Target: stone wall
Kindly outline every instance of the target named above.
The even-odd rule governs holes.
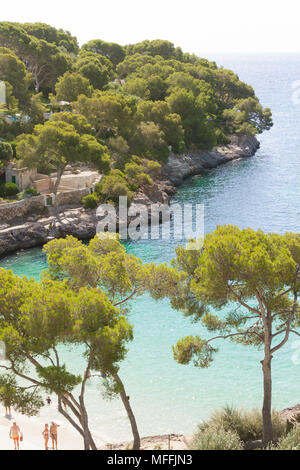
[[[47,177],[43,178],[41,178],[34,181],[34,186],[37,191],[46,193],[46,192],[51,193],[54,187],[54,183],[52,182],[51,178]]]
[[[83,197],[91,193],[91,190],[88,188],[82,188],[84,189],[70,191],[62,192],[58,193],[55,199],[54,204],[55,206],[76,205],[80,204]]]
[[[59,190],[66,191],[79,190],[85,188],[91,188],[95,182],[100,181],[102,175],[95,171],[86,171],[76,174],[64,174],[61,179]],[[56,180],[56,177],[48,177],[44,176],[36,179],[34,183],[34,187],[40,192],[46,192],[50,193],[53,192]]]
[[[8,222],[15,219],[23,217],[27,215],[36,214],[43,212],[45,205],[45,201],[43,196],[37,196],[29,198],[17,202],[5,203],[0,203],[0,225],[3,223]]]

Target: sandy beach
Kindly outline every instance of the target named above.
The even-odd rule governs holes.
[[[5,416],[5,411],[3,407],[0,408],[0,450],[14,450],[14,443],[9,437],[9,431],[13,422],[16,421],[22,431],[24,438],[23,442],[19,444],[21,450],[44,450],[44,441],[42,435],[45,423],[49,424],[52,420],[59,424],[58,433],[58,450],[83,450],[83,440],[77,431],[73,429],[71,425],[59,414],[54,405],[44,408],[38,417],[32,417],[30,418],[12,411],[12,418]],[[108,443],[95,433],[93,433],[96,443],[99,448],[103,447]],[[52,444],[49,439],[49,447],[51,448]]]
[[[55,421],[59,425],[58,432],[58,450],[83,450],[83,442],[81,437],[58,412],[53,404],[41,412],[39,416],[30,418],[13,411],[11,417],[5,416],[4,409],[1,409],[0,420],[0,450],[14,450],[14,445],[13,440],[9,438],[9,433],[12,423],[16,421],[24,436],[24,440],[20,444],[20,450],[44,450],[44,443],[42,433],[45,423],[50,424],[51,420]],[[177,450],[183,450],[188,448],[188,440],[192,437],[183,435],[171,434],[169,435],[144,437],[141,441],[141,449],[144,450],[166,450],[170,449]],[[124,442],[117,444],[111,444],[105,441],[95,432],[92,433],[99,450],[125,450],[131,447],[132,442]],[[49,450],[51,450],[52,443],[49,439]],[[51,419],[48,418],[51,413]]]

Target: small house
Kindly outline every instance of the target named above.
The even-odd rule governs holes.
[[[7,166],[5,169],[5,179],[6,183],[15,183],[18,187],[21,192],[27,188],[34,186],[34,182],[37,176],[37,169],[33,169],[23,168],[20,169],[13,166]]]

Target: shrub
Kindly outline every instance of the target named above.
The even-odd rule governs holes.
[[[132,190],[137,190],[139,186],[147,185],[152,183],[151,177],[147,174],[145,172],[145,168],[139,164],[132,162],[125,164],[125,172],[124,170],[125,177],[129,185]]]
[[[0,142],[0,161],[5,162],[3,161],[8,161],[13,158],[13,149],[11,144],[7,142],[1,141]]]
[[[157,178],[161,176],[161,172],[162,166],[157,162],[152,160],[148,160],[144,159],[142,163],[144,167],[146,172],[151,176],[149,177]]]
[[[126,196],[129,204],[132,200],[134,196],[134,192],[130,190],[129,186],[124,174],[119,170],[112,170],[110,174],[103,177],[100,183],[95,184],[95,190],[101,200],[105,203],[109,201],[115,204],[119,204],[119,196]]]
[[[98,197],[96,193],[94,193],[83,197],[81,202],[84,206],[85,209],[93,209],[97,207],[98,205]]]
[[[240,439],[244,442],[262,439],[262,414],[257,408],[250,411],[239,410],[230,406],[226,406],[220,410],[217,410],[211,415],[210,419],[199,426],[200,431],[212,426],[218,429],[221,428],[227,431],[231,431],[236,432]],[[275,411],[272,413],[273,435],[276,440],[286,434],[286,424]]]
[[[0,186],[0,196],[3,197],[7,197],[14,196],[19,193],[19,189],[17,185],[14,183],[5,183]]]
[[[222,428],[217,428],[210,426],[204,430],[197,433],[194,437],[189,447],[194,450],[243,450],[243,446],[241,441],[237,433],[233,431],[227,431]]]
[[[217,144],[222,145],[226,145],[230,144],[230,139],[222,130],[218,129],[216,129],[216,132]]]
[[[39,195],[39,192],[34,188],[29,188],[25,189],[22,193],[22,196],[25,197],[30,197]]]
[[[279,442],[278,447],[275,448],[278,450],[300,450],[300,425],[296,425],[285,437],[281,438]]]
[[[165,140],[165,135],[160,129],[158,125],[153,122],[141,122],[137,128],[135,133],[131,140],[131,146],[137,155],[151,159],[155,159],[159,161],[166,161],[168,157],[170,152]]]

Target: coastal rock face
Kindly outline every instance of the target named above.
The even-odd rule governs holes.
[[[219,165],[235,159],[243,158],[253,156],[260,145],[256,137],[248,136],[232,136],[230,145],[217,147],[209,151],[199,151],[192,153],[187,153],[180,155],[171,155],[163,169],[163,177],[169,180],[173,185],[177,186],[181,184],[185,178],[195,175],[199,175],[205,170],[213,168]]]
[[[12,252],[16,251],[20,249],[31,248],[35,246],[41,245],[47,242],[47,230],[41,224],[37,223],[28,223],[14,227],[10,227],[0,231],[0,256]]]
[[[59,238],[71,235],[79,239],[89,239],[95,236],[97,223],[96,210],[86,211],[81,207],[80,208],[70,209],[64,211],[54,216],[40,219],[36,222],[28,222],[18,226],[8,227],[0,231],[0,256],[22,249],[30,248],[42,245],[54,238]],[[53,229],[50,228],[50,223],[55,220],[57,226]]]
[[[288,425],[293,425],[299,423],[300,423],[300,404],[290,407],[283,410],[279,413],[281,417],[282,418],[290,424]]]
[[[96,215],[96,210],[85,210],[82,206],[53,208],[53,213],[43,218],[37,212],[29,217],[19,217],[17,221],[0,218],[0,256],[22,249],[42,245],[54,238],[59,238],[71,235],[79,239],[89,239],[95,236],[98,222]],[[179,155],[171,155],[163,168],[163,179],[138,190],[130,208],[133,214],[139,211],[139,206],[146,205],[148,209],[152,206],[156,207],[162,205],[168,204],[171,196],[175,194],[177,186],[187,177],[201,174],[204,170],[212,168],[229,161],[254,155],[259,146],[259,142],[255,137],[247,136],[233,136],[229,145],[215,148],[206,152],[201,151]],[[50,229],[50,223],[55,220],[56,225],[55,229]]]

